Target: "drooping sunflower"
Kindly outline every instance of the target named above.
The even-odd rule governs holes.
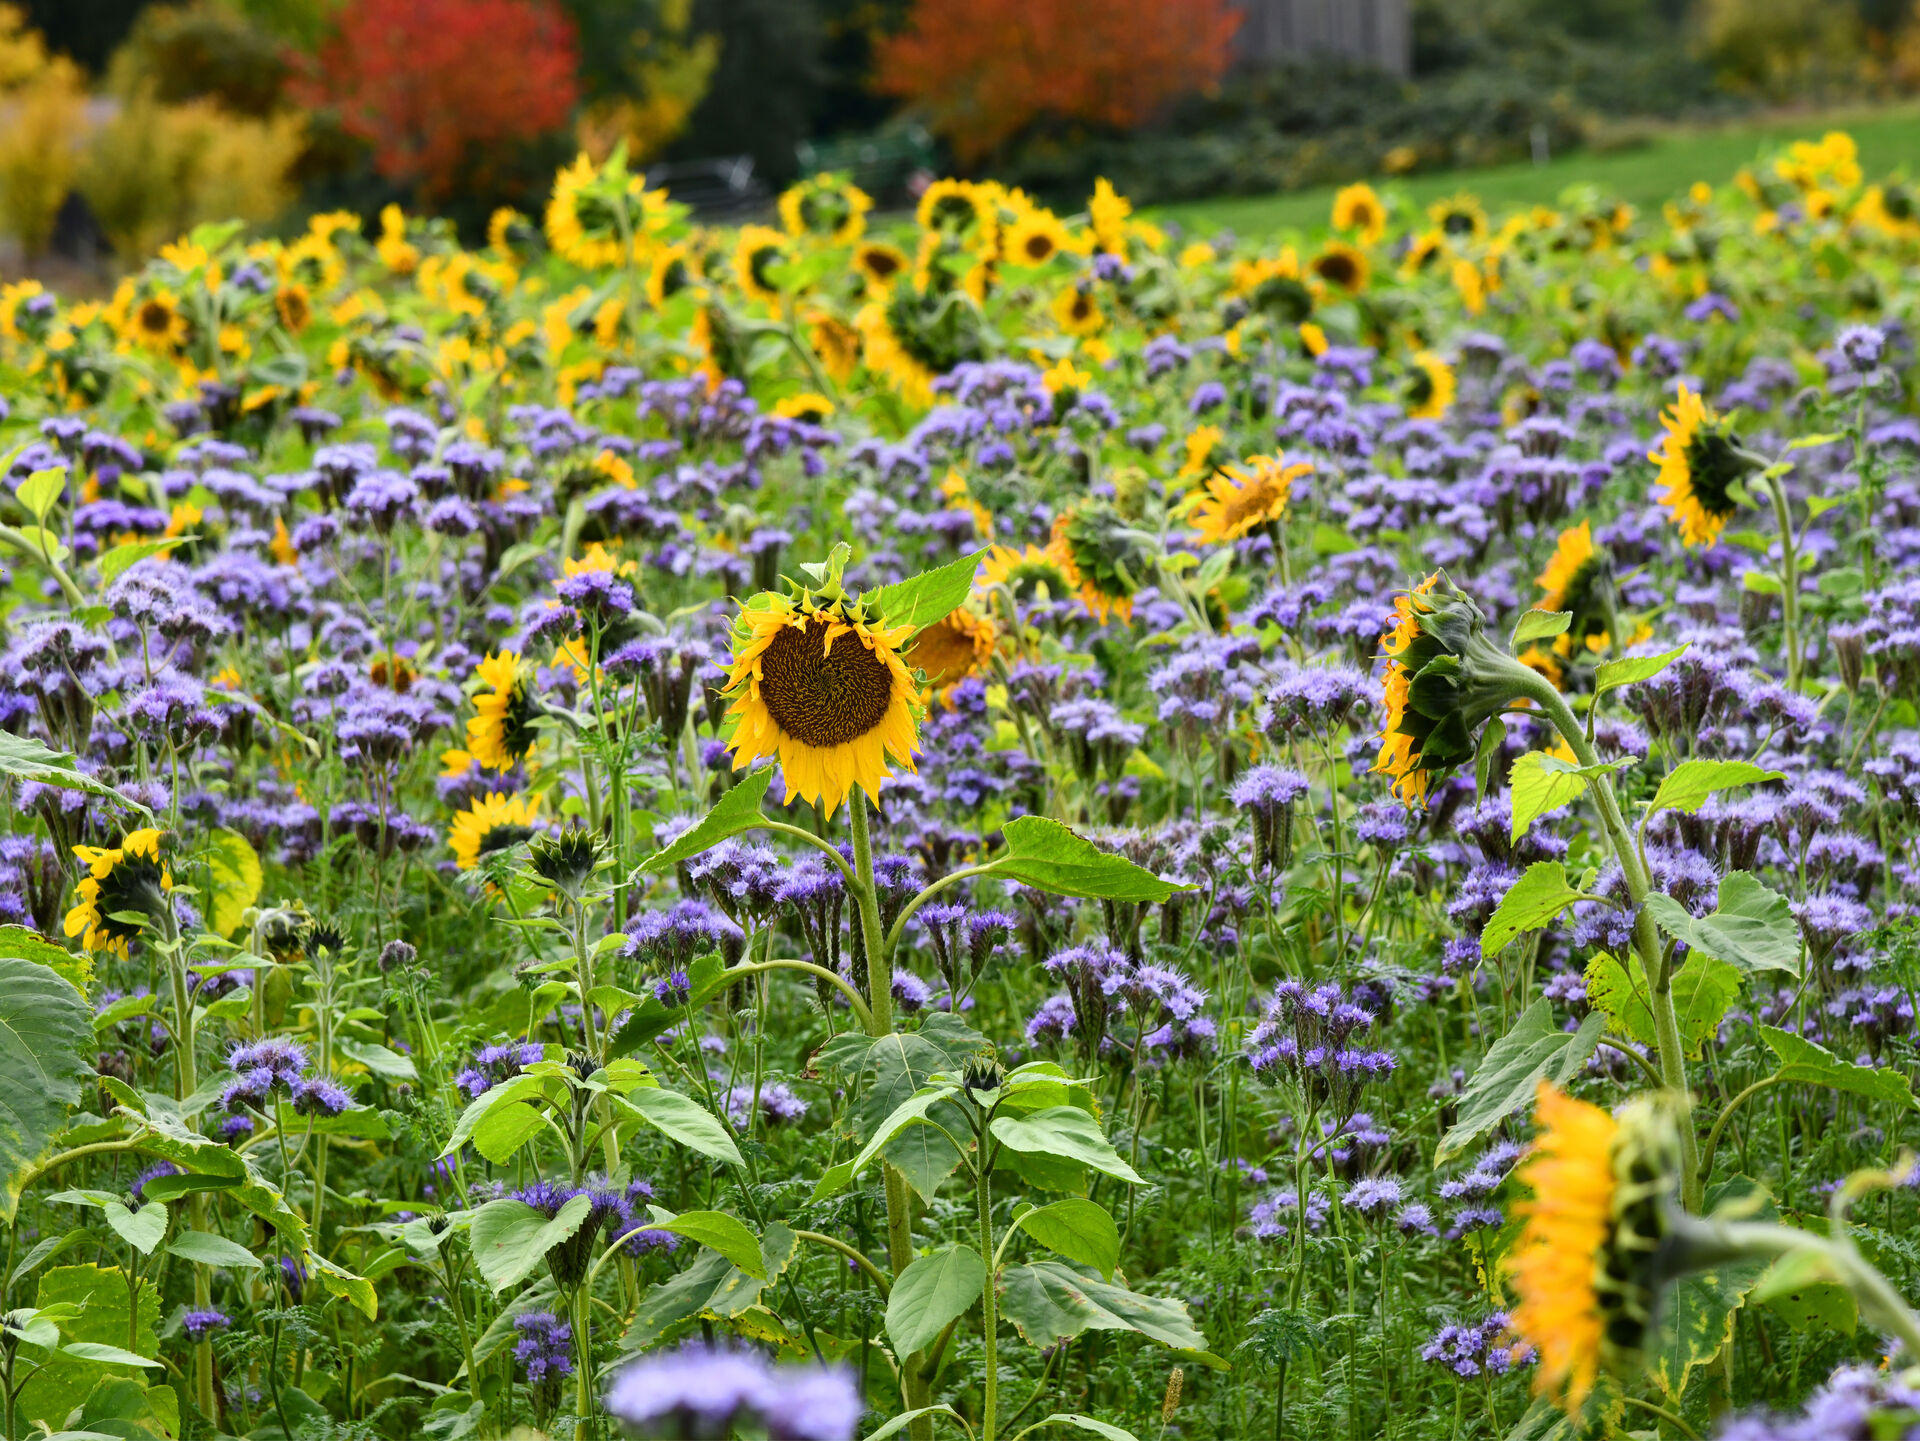
[[[1594,547],[1590,521],[1583,521],[1579,526],[1564,529],[1557,538],[1555,552],[1535,581],[1545,593],[1538,606],[1542,610],[1571,612],[1572,618],[1564,639],[1582,641],[1591,649],[1603,649],[1608,641],[1606,612],[1609,598],[1600,588],[1611,585],[1609,558]]]
[[[787,233],[794,237],[811,236],[837,244],[852,243],[864,233],[866,213],[873,207],[871,198],[843,176],[821,174],[790,186],[779,198],[778,208]]]
[[[456,814],[448,830],[448,843],[461,870],[473,870],[483,858],[528,840],[537,833],[540,796],[494,792],[471,802],[468,808]]]
[[[126,834],[117,848],[75,846],[73,853],[88,869],[76,886],[76,904],[65,914],[64,935],[79,938],[88,952],[109,952],[127,959],[132,941],[141,934],[142,926],[115,918],[130,912],[152,917],[163,913],[172,885],[170,870],[161,858],[162,831],[148,827]]]
[[[1411,704],[1411,681],[1416,668],[1409,664],[1408,652],[1420,639],[1417,598],[1430,593],[1441,578],[1437,571],[1407,593],[1395,598],[1394,626],[1381,636],[1380,647],[1388,662],[1383,681],[1384,718],[1380,734],[1381,750],[1371,771],[1392,777],[1390,792],[1410,807],[1424,804],[1430,777],[1421,764],[1420,741]]]
[[[1194,526],[1201,541],[1220,545],[1234,541],[1261,526],[1277,520],[1284,514],[1294,480],[1314,469],[1310,462],[1287,463],[1285,456],[1254,455],[1241,464],[1224,465],[1206,483],[1205,492],[1195,508]]]
[[[722,695],[729,700],[727,746],[739,770],[766,756],[779,759],[789,799],[804,797],[830,816],[856,786],[878,805],[880,785],[900,767],[913,772],[921,694],[900,654],[913,629],[870,619],[863,604],[840,589],[837,572],[830,568],[822,590],[797,588],[785,596],[762,591],[745,605],[735,622],[732,660]]]
[[[1671,511],[1685,545],[1691,548],[1711,547],[1738,507],[1731,488],[1759,467],[1757,460],[1747,455],[1727,420],[1716,415],[1697,393],[1682,384],[1675,404],[1661,415],[1665,434],[1648,458],[1658,466],[1658,480],[1663,489],[1658,501]]]
[[[1384,233],[1387,222],[1386,208],[1370,185],[1357,183],[1342,188],[1336,193],[1332,208],[1331,223],[1334,229],[1358,231],[1363,243],[1371,245],[1377,242]]]
[[[1301,278],[1301,270],[1297,253],[1287,246],[1278,256],[1237,263],[1231,269],[1231,294],[1245,299],[1251,307],[1283,326],[1296,326],[1311,316],[1314,306],[1313,295]]]
[[[896,246],[883,241],[871,240],[856,246],[852,260],[853,269],[863,278],[870,290],[876,292],[885,291],[911,265],[908,256]]]
[[[827,310],[817,309],[807,313],[808,337],[811,347],[830,377],[837,383],[844,384],[852,375],[860,360],[861,331]]]
[[[1062,331],[1075,336],[1086,336],[1098,333],[1105,326],[1106,318],[1098,303],[1088,290],[1076,285],[1060,291],[1051,302],[1049,308],[1056,323]]]
[[[904,652],[905,663],[923,672],[929,686],[945,694],[960,682],[984,670],[992,658],[998,632],[993,622],[963,605],[918,633]]]
[[[296,283],[282,286],[277,291],[274,298],[275,310],[287,331],[295,335],[300,334],[311,320],[312,312],[310,297],[305,287]]]
[[[531,223],[525,215],[510,206],[496,207],[490,216],[487,231],[489,247],[501,256],[516,257],[529,249],[535,237]]]
[[[733,271],[736,282],[744,293],[768,305],[778,305],[782,288],[772,275],[773,268],[785,265],[789,259],[787,236],[764,225],[746,225],[740,230],[733,254]]]
[[[504,771],[532,752],[538,736],[532,725],[533,705],[528,674],[516,652],[502,651],[484,658],[476,672],[488,688],[475,697],[476,715],[467,722],[468,751],[486,767]]]
[[[1323,281],[1349,294],[1358,294],[1366,288],[1371,274],[1371,266],[1365,254],[1351,245],[1338,241],[1332,241],[1310,263],[1311,271]]]
[[[1651,1101],[1630,1103],[1618,1119],[1596,1106],[1568,1097],[1544,1080],[1537,1091],[1538,1137],[1518,1176],[1533,1194],[1513,1206],[1524,1227],[1507,1264],[1520,1299],[1511,1316],[1514,1329],[1539,1354],[1535,1393],[1553,1397],[1570,1415],[1578,1411],[1602,1369],[1623,1376],[1631,1372],[1651,1327],[1662,1286],[1678,1267],[1666,1252],[1666,1209],[1678,1169],[1677,1141]]]
[[[1035,208],[1022,215],[1007,231],[1002,248],[1003,257],[1009,264],[1026,267],[1038,267],[1046,264],[1063,251],[1072,247],[1072,238],[1064,224],[1049,210]]]
[[[1451,367],[1437,352],[1422,350],[1413,357],[1413,368],[1405,388],[1405,401],[1408,418],[1418,420],[1438,420],[1444,418],[1452,404],[1456,393],[1456,379]]]
[[[572,165],[558,172],[545,216],[545,230],[549,244],[559,257],[584,269],[604,269],[621,263],[625,255],[619,207],[623,201],[642,200],[643,180],[629,176],[623,189],[617,177],[604,176],[583,150]],[[630,228],[636,231],[640,228],[629,216]]]
[[[984,359],[987,353],[980,312],[973,304],[923,295],[906,286],[896,286],[888,296],[869,302],[856,316],[866,364],[910,402],[923,406],[931,402],[931,381],[964,362]]]
[[[682,244],[658,246],[651,257],[647,285],[648,302],[657,310],[663,307],[675,296],[698,285],[700,279],[690,248]]]
[[[1131,621],[1134,595],[1145,572],[1146,558],[1124,519],[1106,501],[1082,500],[1055,518],[1050,543],[1085,609],[1102,625],[1116,615],[1123,623]]]

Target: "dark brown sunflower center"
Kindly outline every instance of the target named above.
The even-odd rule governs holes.
[[[1024,252],[1030,260],[1037,262],[1048,258],[1054,253],[1054,243],[1051,236],[1043,232],[1038,232],[1027,236],[1024,245]]]
[[[139,322],[142,329],[149,334],[165,334],[172,324],[173,312],[170,307],[158,301],[148,301],[141,308],[139,314]]]
[[[825,644],[830,625],[824,620],[810,619],[804,627],[782,627],[761,658],[761,695],[770,715],[785,733],[810,746],[823,749],[848,743],[876,729],[885,718],[893,697],[894,678],[888,665],[852,635],[839,635],[829,652]]]
[[[1341,253],[1334,253],[1319,257],[1315,263],[1316,272],[1324,279],[1330,283],[1343,288],[1351,288],[1357,281],[1358,272],[1352,257]]]
[[[902,268],[900,258],[886,249],[875,247],[866,253],[865,261],[866,267],[873,276],[881,280],[889,279]]]

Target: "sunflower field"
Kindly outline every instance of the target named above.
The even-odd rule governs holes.
[[[1350,186],[1313,236],[1178,235],[1104,184],[1072,215],[990,182],[936,182],[912,216],[883,217],[844,176],[805,180],[760,224],[711,230],[614,158],[565,167],[542,216],[500,212],[477,248],[429,217],[322,214],[286,241],[200,227],[95,302],[0,290],[0,772],[0,1397],[6,1438],[954,1438],[1891,1438],[1920,1436],[1915,986],[1920,986],[1920,194],[1830,133],[1637,213],[1588,188],[1515,215]]]

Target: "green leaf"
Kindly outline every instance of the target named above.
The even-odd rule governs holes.
[[[103,1361],[72,1352],[74,1345],[101,1345],[117,1351],[127,1347],[143,1359],[157,1353],[158,1287],[142,1287],[131,1329],[128,1290],[124,1273],[113,1267],[78,1265],[49,1269],[39,1279],[35,1304],[42,1309],[61,1307],[69,1314],[58,1323],[65,1343],[22,1387],[17,1411],[25,1422],[44,1422],[56,1433],[73,1410],[81,1405],[106,1372]]]
[[[497,1296],[529,1276],[543,1261],[548,1250],[574,1236],[592,1209],[591,1199],[583,1193],[568,1200],[552,1219],[522,1201],[505,1198],[484,1203],[474,1214],[470,1229],[470,1244],[477,1267]]]
[[[1697,919],[1669,897],[1657,893],[1648,896],[1645,903],[1654,920],[1666,934],[1689,945],[1694,952],[1734,965],[1744,972],[1778,971],[1797,977],[1800,973],[1801,937],[1787,901],[1747,872],[1735,871],[1720,880],[1717,911]]]
[[[175,535],[125,542],[103,553],[97,563],[102,588],[109,586],[123,573],[143,560],[165,553],[193,539],[191,535]]]
[[[1120,1259],[1120,1238],[1115,1220],[1104,1207],[1086,1197],[1069,1197],[1040,1208],[1023,1211],[1014,1222],[1040,1244],[1074,1262],[1094,1267],[1105,1280],[1111,1281]]]
[[[1678,1406],[1692,1372],[1713,1359],[1732,1336],[1735,1315],[1770,1264],[1765,1256],[1735,1257],[1680,1279],[1668,1304],[1661,1308],[1659,1328],[1648,1351],[1649,1371],[1672,1403]],[[1707,1214],[1727,1204],[1738,1208],[1743,1218],[1757,1222],[1776,1222],[1777,1212],[1760,1183],[1738,1176],[1709,1190],[1705,1201]]]
[[[203,1231],[188,1230],[180,1233],[168,1245],[169,1254],[200,1264],[231,1269],[258,1270],[264,1264],[252,1252],[223,1236]]]
[[[1670,651],[1657,655],[1642,657],[1629,657],[1602,663],[1595,670],[1595,699],[1606,690],[1647,680],[1657,675],[1688,649],[1685,644]]]
[[[63,563],[71,554],[70,548],[53,532],[39,525],[20,527],[17,534],[25,542],[28,555],[35,559],[50,559],[55,566]]]
[[[61,1348],[64,1354],[100,1364],[142,1367],[160,1367],[164,1364],[156,1359],[142,1356],[110,1344],[91,1342],[71,1342]]]
[[[965,1314],[980,1299],[989,1274],[985,1260],[969,1246],[955,1245],[918,1258],[908,1265],[893,1284],[886,1309],[885,1324],[898,1356],[905,1358],[923,1350],[935,1340],[948,1323]]]
[[[1086,1431],[1110,1441],[1138,1441],[1134,1434],[1122,1428],[1079,1413],[1054,1413],[1041,1420],[1037,1425],[1063,1425]]]
[[[769,1279],[763,1258],[760,1238],[734,1215],[716,1211],[684,1212],[669,1219],[655,1219],[652,1228],[669,1231],[695,1241],[724,1256],[737,1268],[762,1281]]]
[[[1859,1322],[1859,1309],[1854,1295],[1833,1269],[1825,1253],[1811,1250],[1798,1250],[1781,1257],[1750,1291],[1749,1299],[1777,1313],[1797,1331],[1807,1331],[1818,1324],[1851,1336]]]
[[[1689,760],[1681,763],[1665,776],[1649,807],[1649,814],[1665,809],[1676,809],[1690,813],[1695,812],[1713,793],[1745,785],[1786,778],[1783,772],[1771,771],[1742,760]]]
[[[1359,542],[1341,528],[1322,521],[1316,524],[1312,538],[1313,549],[1316,555],[1324,556],[1348,553],[1358,548]]]
[[[929,1016],[918,1033],[894,1033],[870,1042],[865,1055],[873,1077],[853,1113],[854,1133],[865,1144],[885,1126],[901,1103],[928,1086],[934,1073],[962,1069],[966,1055],[985,1041],[951,1016]],[[957,1137],[970,1130],[967,1117],[952,1100],[943,1100],[926,1109],[925,1118],[934,1125],[915,1125],[897,1130],[880,1153],[906,1177],[917,1193],[930,1204],[944,1178],[958,1166],[962,1155],[948,1135]],[[942,1027],[960,1024],[963,1029],[947,1039]]]
[[[1533,751],[1522,755],[1513,765],[1510,778],[1512,814],[1511,837],[1517,844],[1538,817],[1556,808],[1570,804],[1584,794],[1593,778],[1622,768],[1628,762],[1618,761],[1584,767],[1542,751]]]
[[[515,1102],[488,1110],[473,1127],[471,1141],[477,1151],[488,1161],[496,1165],[506,1164],[521,1147],[547,1127],[541,1110],[525,1102]]]
[[[1572,611],[1547,611],[1539,609],[1531,609],[1522,613],[1511,635],[1510,648],[1516,654],[1532,642],[1561,635],[1570,627]]]
[[[1008,848],[1007,854],[994,863],[993,873],[1053,894],[1073,897],[1159,904],[1174,892],[1195,888],[1166,881],[1120,856],[1103,850],[1065,825],[1039,816],[1024,816],[1007,823],[1003,829]]]
[[[50,968],[73,985],[84,997],[92,978],[92,961],[88,953],[69,951],[27,927],[9,924],[0,926],[0,956],[41,963]]]
[[[1497,716],[1490,719],[1483,728],[1477,749],[1475,766],[1476,800],[1483,801],[1490,795],[1493,770],[1501,757],[1508,729],[1503,720]]]
[[[157,1202],[142,1206],[139,1211],[133,1211],[117,1200],[108,1200],[103,1208],[108,1225],[123,1240],[143,1255],[150,1255],[165,1237],[168,1225],[168,1215],[165,1205]]]
[[[764,767],[750,773],[723,796],[700,822],[667,847],[655,853],[640,865],[639,873],[644,874],[664,869],[703,852],[719,842],[754,827],[764,820],[759,808],[773,776],[773,767]]]
[[[382,1044],[346,1037],[336,1039],[334,1045],[337,1052],[348,1060],[363,1066],[372,1074],[388,1080],[403,1081],[415,1081],[419,1078],[412,1058],[394,1051]]]
[[[1199,1352],[1202,1363],[1218,1368],[1225,1364],[1205,1354],[1206,1339],[1193,1324],[1182,1302],[1140,1295],[1120,1285],[1106,1283],[1090,1270],[1055,1261],[1041,1261],[1006,1269],[1000,1277],[1000,1311],[1031,1345],[1043,1349],[1088,1331],[1134,1331],[1174,1348]]]
[[[1581,898],[1582,893],[1567,884],[1562,862],[1535,862],[1508,891],[1483,929],[1480,946],[1483,958],[1495,955],[1522,932],[1541,929],[1549,924],[1566,908]]]
[[[874,1131],[870,1138],[853,1160],[830,1168],[817,1184],[812,1199],[817,1202],[846,1184],[868,1164],[906,1127],[930,1124],[926,1114],[934,1107],[951,1099],[959,1090],[954,1085],[924,1087],[899,1104]]]
[[[305,1263],[310,1272],[318,1278],[327,1294],[347,1300],[370,1321],[377,1319],[378,1304],[377,1295],[372,1282],[310,1250],[306,1254]],[[568,1206],[588,1198],[575,1196]]]
[[[261,863],[251,844],[238,832],[228,829],[218,829],[212,832],[206,858],[210,873],[211,890],[208,912],[208,925],[218,936],[229,937],[241,925],[245,912],[257,902],[264,880]]]
[[[611,1039],[607,1053],[609,1060],[631,1055],[701,1009],[731,984],[724,959],[718,953],[696,958],[687,969],[691,995],[685,1005],[667,1006],[651,993],[632,1010]]]
[[[1683,1050],[1688,1057],[1698,1058],[1706,1038],[1714,1032],[1738,993],[1744,978],[1738,968],[1708,956],[1694,955],[1672,975],[1672,998]],[[1650,1046],[1658,1045],[1649,984],[1637,954],[1631,955],[1626,966],[1607,953],[1599,953],[1589,964],[1586,975],[1589,1002],[1608,1017],[1608,1030]]]
[[[862,595],[861,602],[870,616],[877,616],[888,629],[904,625],[911,626],[914,633],[943,619],[966,600],[971,591],[978,566],[987,551],[981,550],[934,569]]]
[[[78,790],[110,799],[149,820],[154,819],[149,808],[112,787],[79,771],[71,754],[52,750],[37,740],[0,731],[0,772],[15,778],[61,788]]]
[[[868,1435],[864,1441],[882,1441],[906,1429],[914,1422],[924,1417],[943,1416],[961,1422],[960,1428],[970,1436],[971,1432],[957,1412],[949,1405],[937,1404],[905,1411],[898,1414]]]
[[[1905,1110],[1920,1109],[1906,1076],[1896,1068],[1865,1067],[1846,1062],[1816,1043],[1783,1030],[1763,1025],[1758,1028],[1762,1039],[1782,1062],[1777,1075],[1785,1081],[1812,1084],[1859,1095]]]
[[[554,1099],[548,1092],[557,1084],[545,1076],[522,1073],[484,1092],[467,1105],[456,1122],[453,1132],[439,1159],[449,1158],[471,1140],[481,1123],[493,1110],[535,1098]]]
[[[1551,1073],[1562,1083],[1585,1064],[1597,1046],[1604,1019],[1597,1011],[1589,1015],[1576,1033],[1563,1032],[1554,1020],[1552,1003],[1544,998],[1534,1001],[1505,1035],[1493,1044],[1471,1078],[1458,1103],[1458,1120],[1435,1149],[1435,1165],[1457,1156],[1521,1107],[1532,1103],[1538,1084]]]
[[[65,491],[67,468],[63,465],[31,472],[16,489],[17,497],[33,516],[42,523]]]
[[[28,1169],[50,1150],[52,1139],[66,1122],[68,1110],[81,1099],[81,1082],[93,1072],[87,1058],[94,1054],[91,1014],[79,991],[47,965],[18,957],[0,956],[0,1221],[13,1222]]]
[[[670,1138],[703,1155],[741,1168],[744,1162],[733,1140],[724,1127],[705,1109],[684,1095],[661,1087],[639,1087],[624,1097],[610,1098],[617,1104],[633,1111]]]
[[[1131,1184],[1144,1184],[1128,1163],[1113,1149],[1095,1117],[1075,1106],[1052,1106],[1024,1116],[997,1115],[990,1124],[991,1135],[1011,1150],[1052,1156],[1071,1160]]]

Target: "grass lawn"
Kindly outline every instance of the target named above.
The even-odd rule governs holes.
[[[1521,163],[1470,171],[1439,172],[1384,182],[1420,204],[1464,189],[1479,195],[1492,211],[1523,204],[1552,203],[1563,189],[1576,183],[1593,183],[1641,208],[1656,207],[1697,178],[1723,185],[1741,165],[1783,140],[1817,136],[1834,127],[1848,130],[1859,142],[1862,165],[1871,176],[1904,164],[1920,170],[1920,107],[1910,106],[1773,116],[1713,129],[1676,129],[1630,149],[1608,152],[1578,151],[1539,166]],[[1325,226],[1335,186],[1261,196],[1226,197],[1154,208],[1154,217],[1177,221],[1191,233],[1204,234],[1228,226],[1246,236],[1286,228],[1313,229]]]

